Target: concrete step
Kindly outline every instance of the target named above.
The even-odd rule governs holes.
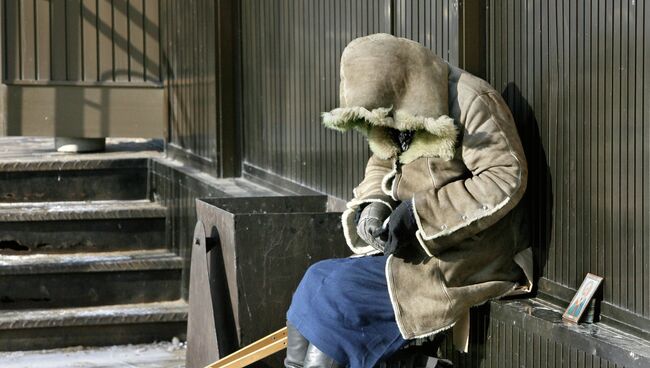
[[[146,158],[119,159],[83,159],[83,155],[71,155],[66,160],[66,156],[41,160],[32,160],[0,161],[0,203],[58,201],[77,201],[118,199],[123,200],[145,199],[148,195],[148,166]]]
[[[182,258],[165,250],[146,250],[139,251],[60,254],[0,255],[0,310],[30,308],[52,308],[90,306],[130,303],[139,303],[180,299],[181,286]]]
[[[0,203],[0,253],[23,252],[77,252],[149,249],[162,248],[164,240],[166,208],[157,203],[146,200],[111,200],[106,201],[37,202],[31,203]]]
[[[184,340],[185,335],[188,305],[182,300],[164,302],[77,308],[18,310],[11,310],[0,312],[0,351],[9,351],[47,349],[80,345],[93,346],[147,343],[156,341],[171,340],[174,336]]]
[[[185,343],[178,340],[144,344],[95,347],[87,347],[79,346],[56,349],[4,352],[0,352],[0,362],[2,362],[2,368],[119,368],[177,368],[185,367],[186,348]]]

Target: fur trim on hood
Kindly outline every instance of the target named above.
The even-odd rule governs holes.
[[[401,163],[406,164],[420,157],[440,157],[448,160],[453,159],[458,132],[453,119],[445,115],[437,118],[428,118],[411,115],[405,112],[395,112],[395,119],[390,114],[392,108],[378,108],[371,111],[361,107],[349,107],[345,108],[338,108],[322,114],[322,122],[326,127],[344,132],[354,128],[367,137],[371,151],[382,159],[390,159],[398,156]],[[400,130],[412,130],[417,131],[408,150],[400,154],[400,148],[394,141],[386,128],[394,128]]]

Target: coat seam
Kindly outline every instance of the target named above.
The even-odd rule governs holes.
[[[448,311],[453,308],[451,298],[448,291],[446,286],[442,279],[442,273],[441,262],[439,258],[436,258],[438,265],[437,270],[438,268],[438,275],[439,281],[444,292],[447,298],[449,305],[445,314],[444,319],[446,319]]]
[[[433,186],[433,188],[437,188],[437,187],[434,175],[431,167],[430,158],[427,158],[427,166],[429,173],[431,177],[431,181]]]
[[[387,288],[389,293],[389,298],[391,302],[395,316],[397,326],[400,333],[404,339],[409,339],[409,334],[406,333],[403,324],[401,309],[397,301],[393,291],[393,283],[394,285],[393,276],[390,267],[391,262],[394,256],[393,255],[389,255],[386,262],[385,271],[387,284]]]

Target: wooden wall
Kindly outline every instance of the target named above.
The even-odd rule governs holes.
[[[235,176],[239,170],[238,140],[236,115],[238,104],[237,68],[239,57],[237,38],[238,16],[238,2],[230,0],[195,0],[191,1],[161,0],[161,9],[163,29],[163,40],[162,44],[167,106],[169,117],[167,136],[168,150],[173,156],[189,162],[216,176]]]
[[[159,36],[159,0],[4,0],[5,46],[5,83],[10,84],[26,83],[79,82],[94,84],[98,82],[146,82],[161,83]]]
[[[540,290],[566,303],[589,271],[605,278],[603,313],[605,320],[647,335],[650,327],[650,188],[648,176],[650,159],[650,122],[648,108],[650,102],[650,2],[641,0],[615,2],[603,0],[579,1],[567,0],[552,2],[537,0],[489,0],[488,4],[487,61],[489,82],[502,93],[517,120],[531,170],[527,198],[531,205],[530,217],[533,225],[532,238],[538,249],[538,269],[541,275]]]
[[[320,113],[338,107],[339,61],[343,49],[352,39],[369,34],[383,32],[414,39],[423,43],[447,60],[459,63],[458,30],[458,13],[451,0],[436,1],[412,0],[362,0],[358,1],[332,0],[307,1],[273,0],[264,1],[244,0],[242,4],[242,94],[243,160],[244,170],[265,171],[339,198],[349,198],[353,187],[360,182],[369,153],[366,140],[356,133],[341,134],[324,128],[320,123]]]
[[[0,134],[87,137],[151,137],[162,138],[165,122],[163,100],[160,37],[160,0],[5,0],[0,3],[2,44],[2,67],[0,93]]]

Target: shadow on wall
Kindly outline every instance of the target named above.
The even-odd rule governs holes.
[[[551,175],[545,151],[540,134],[539,125],[532,107],[525,98],[516,84],[510,82],[502,93],[502,96],[509,106],[513,115],[523,146],[527,160],[529,173],[527,190],[522,200],[522,204],[526,209],[530,242],[533,247],[535,262],[535,295],[537,291],[538,280],[544,273],[548,257],[551,237],[553,199]]]
[[[4,46],[3,75],[6,90],[1,92],[0,113],[6,116],[0,124],[0,135],[14,135],[65,136],[78,137],[133,136],[160,137],[163,127],[157,128],[163,117],[163,96],[161,82],[162,75],[160,63],[160,5],[154,1],[146,5],[142,2],[84,2],[72,7],[64,1],[50,2],[26,2],[8,1],[3,6],[7,21],[0,25],[7,39]]]
[[[537,287],[540,278],[544,273],[549,252],[551,233],[553,201],[551,177],[546,155],[540,134],[539,126],[533,109],[521,92],[516,84],[510,83],[501,93],[512,113],[523,145],[528,164],[528,181],[527,190],[523,198],[514,210],[524,211],[527,231],[534,254],[535,287],[532,294],[537,295]],[[490,313],[491,303],[486,303],[471,309],[470,319],[470,338],[468,354],[461,353],[452,345],[450,337],[446,339],[441,347],[444,356],[454,362],[454,366],[463,367],[477,367],[479,362],[487,362],[490,358],[489,354],[495,351],[494,344],[498,344],[500,336],[495,336],[495,327],[491,326]]]

